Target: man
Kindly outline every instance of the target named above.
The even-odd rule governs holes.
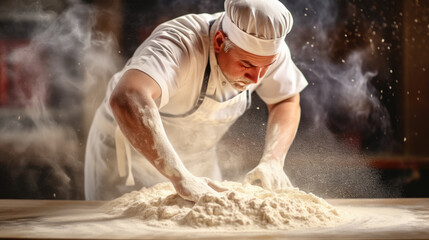
[[[285,157],[296,133],[300,118],[299,93],[308,83],[291,59],[290,52],[285,42],[285,36],[292,28],[292,17],[283,4],[277,0],[225,0],[225,12],[213,14],[190,14],[164,23],[157,27],[148,39],[144,41],[123,69],[113,77],[109,84],[106,97],[95,115],[88,139],[85,169],[85,193],[88,200],[108,200],[144,186],[148,187],[163,181],[171,181],[179,195],[188,200],[197,201],[200,196],[225,190],[213,180],[222,180],[216,156],[216,144],[238,117],[242,115],[249,105],[250,95],[255,90],[268,107],[269,113],[265,150],[259,164],[245,176],[245,181],[251,183],[258,182],[265,188],[274,190],[288,188],[291,184],[283,169]]]

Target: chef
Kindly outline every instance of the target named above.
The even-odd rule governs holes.
[[[106,96],[96,112],[88,137],[85,159],[85,195],[87,200],[110,200],[125,193],[165,181],[171,181],[178,194],[185,199],[196,202],[204,194],[216,194],[224,189],[214,181],[222,178],[216,155],[216,145],[227,130],[250,106],[251,93],[256,92],[267,105],[269,112],[264,152],[258,165],[246,175],[244,181],[253,184],[257,183],[267,189],[276,190],[290,188],[291,184],[284,170],[285,157],[296,133],[300,119],[300,93],[308,82],[293,62],[285,38],[292,28],[292,15],[279,0],[226,0],[224,5],[226,11],[214,14],[189,14],[166,22],[158,26],[153,32],[138,48],[121,71],[115,74],[109,82]]]

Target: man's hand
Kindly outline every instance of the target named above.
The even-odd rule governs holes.
[[[244,183],[248,183],[254,185],[259,185],[264,188],[270,190],[274,191],[287,189],[293,187],[289,179],[283,170],[283,169],[279,164],[267,162],[262,162],[245,176]]]
[[[258,166],[248,173],[245,178],[244,182],[255,185],[259,185],[266,189],[274,191],[286,189],[292,187],[292,185],[289,179],[286,175],[283,169],[285,158],[295,136],[298,126],[300,118],[300,107],[299,103],[300,98],[299,94],[297,94],[278,103],[267,105],[269,112],[264,152]]]
[[[183,198],[190,201],[197,202],[201,196],[208,194],[216,195],[220,192],[228,190],[228,189],[221,186],[212,180],[208,178],[204,177],[197,177],[192,175],[188,175],[188,176],[182,179],[175,182],[172,182],[178,194]]]

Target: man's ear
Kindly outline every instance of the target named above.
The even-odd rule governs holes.
[[[226,34],[219,30],[215,32],[214,39],[214,47],[215,53],[218,53],[224,49],[225,44],[225,40]]]

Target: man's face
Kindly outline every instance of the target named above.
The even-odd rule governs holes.
[[[277,60],[278,54],[270,56],[260,56],[252,54],[235,46],[226,52],[224,51],[225,43],[225,36],[223,32],[219,31],[215,34],[214,48],[216,53],[218,64],[224,74],[229,82],[237,91],[245,91],[249,85],[258,83],[259,79],[263,77],[271,65]]]

